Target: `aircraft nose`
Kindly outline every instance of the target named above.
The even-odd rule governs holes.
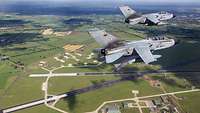
[[[130,23],[130,20],[129,19],[125,19],[125,23]]]
[[[177,17],[175,16],[177,15],[173,15],[173,18]]]

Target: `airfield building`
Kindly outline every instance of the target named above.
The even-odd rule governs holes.
[[[102,113],[121,113],[119,107],[120,106],[115,105],[111,105],[106,107],[102,110]]]

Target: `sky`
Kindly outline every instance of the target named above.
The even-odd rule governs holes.
[[[200,6],[200,0],[0,0],[0,6],[8,7],[7,6],[7,5],[14,4],[18,4],[18,5],[23,3],[26,4],[27,4],[28,1],[28,5],[40,5],[52,7],[64,7],[68,6],[89,7],[87,6],[94,7],[101,7],[103,6],[105,8],[113,7],[117,7],[123,4],[124,5],[136,6],[143,5],[173,5],[194,6]],[[30,2],[32,3],[29,3]]]
[[[86,2],[84,3],[89,2],[126,2],[141,3],[146,3],[144,2],[151,3],[200,3],[200,0],[0,0],[0,3],[10,3],[21,2],[25,2],[29,1],[34,2],[55,2],[59,3],[60,2],[72,2],[70,3],[75,2],[73,3],[80,2]]]

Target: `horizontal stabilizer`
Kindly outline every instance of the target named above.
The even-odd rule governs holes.
[[[114,65],[116,69],[116,71],[117,71],[124,67],[128,64],[131,64],[137,60],[135,59],[139,57],[135,56],[131,55],[131,56],[122,57],[117,61],[116,61]]]
[[[162,57],[162,55],[153,55],[154,58],[157,59]]]
[[[119,71],[119,70],[124,67],[129,63],[127,62],[123,62],[125,63],[118,64],[114,64],[115,68],[116,68],[115,71]]]
[[[144,45],[145,46],[139,46],[135,47],[135,51],[136,50],[138,54],[145,63],[146,64],[148,64],[152,62],[157,61],[157,59],[155,59],[150,50],[149,47]]]

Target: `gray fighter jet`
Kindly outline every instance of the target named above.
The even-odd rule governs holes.
[[[161,55],[153,55],[152,52],[156,50],[159,50],[171,47],[171,46],[175,45],[175,40],[164,37],[157,37],[146,39],[135,41],[125,41],[119,40],[114,36],[110,34],[109,34],[103,30],[96,29],[90,30],[89,33],[102,47],[95,50],[99,52],[104,59],[106,63],[109,63],[114,64],[117,70],[121,69],[123,67],[128,64],[132,63],[136,61],[136,59],[140,58],[146,63],[144,64],[148,64],[152,62],[157,61],[157,59],[161,57]]]
[[[164,22],[165,21],[171,19],[175,17],[175,15],[167,12],[160,12],[156,13],[144,14],[142,15],[135,12],[137,11],[135,11],[128,6],[121,6],[123,7],[119,7],[121,11],[125,18],[125,22],[131,25],[139,24],[152,25],[163,25],[168,23]]]

